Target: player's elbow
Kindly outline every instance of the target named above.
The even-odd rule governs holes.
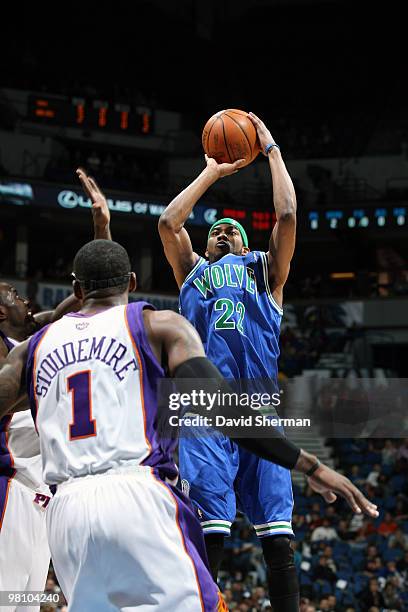
[[[279,223],[281,223],[287,225],[296,225],[296,206],[291,202],[284,207],[284,208],[279,215],[278,219]]]
[[[170,233],[168,232],[176,233],[180,231],[179,224],[176,224],[175,219],[165,210],[161,215],[158,222],[158,228],[160,233]]]
[[[290,194],[286,194],[286,196],[282,198],[282,200],[279,205],[275,206],[278,220],[287,223],[296,223],[296,211],[297,207],[296,202],[296,198],[291,196]]]

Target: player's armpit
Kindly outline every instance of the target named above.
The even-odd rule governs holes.
[[[15,411],[14,408],[22,409],[15,405],[22,395],[21,391],[24,377],[24,372],[28,349],[28,339],[26,341],[17,346],[9,353],[0,370],[0,418],[9,413]]]

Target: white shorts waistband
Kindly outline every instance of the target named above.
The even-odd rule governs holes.
[[[56,495],[62,491],[72,490],[74,488],[92,485],[106,478],[110,478],[119,476],[123,476],[135,478],[139,480],[143,479],[154,480],[153,472],[153,468],[149,466],[132,465],[130,466],[119,466],[100,473],[90,474],[84,476],[72,478],[57,485],[56,486]]]

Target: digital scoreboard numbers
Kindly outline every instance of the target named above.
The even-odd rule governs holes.
[[[325,229],[333,230],[340,229],[367,229],[396,228],[406,226],[407,207],[403,206],[397,207],[377,207],[348,209],[331,209],[324,211],[320,211],[312,210],[307,212],[307,228],[313,231]]]
[[[70,98],[58,96],[36,96],[30,95],[28,99],[28,119],[45,124],[72,127],[80,127],[87,129],[126,133],[136,135],[147,135],[153,133],[153,112],[149,107],[133,106],[122,103],[110,103],[106,101],[97,99],[91,100],[79,97]]]

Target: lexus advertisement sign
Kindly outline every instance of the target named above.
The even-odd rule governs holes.
[[[67,209],[91,209],[91,200],[86,197],[80,189],[72,188],[60,188],[54,185],[33,181],[20,182],[16,180],[0,180],[0,205],[31,206],[47,207]],[[139,198],[134,194],[106,191],[107,202],[111,211],[115,213],[135,215],[147,218],[157,219],[167,206],[168,202],[161,202]],[[189,218],[189,223],[202,226],[211,225],[222,215],[222,209],[201,205],[197,205]]]

